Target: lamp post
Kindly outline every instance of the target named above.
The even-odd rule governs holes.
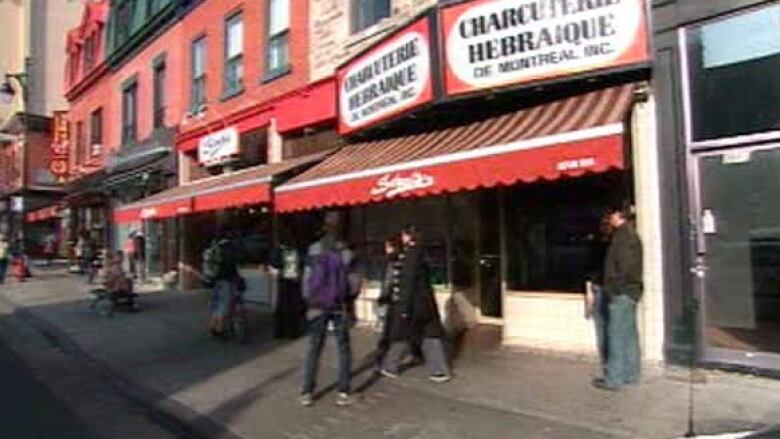
[[[17,73],[6,73],[4,76],[4,81],[0,86],[0,104],[7,105],[12,104],[17,93],[12,84],[15,81],[21,94],[22,101],[23,127],[20,152],[21,158],[21,168],[19,173],[21,182],[21,196],[23,198],[27,177],[27,146],[29,126],[29,73],[30,57],[25,58],[25,67],[24,71]],[[9,196],[7,207],[8,217],[7,231],[8,230],[10,241],[13,242],[13,220],[14,214],[11,199]],[[24,199],[22,198],[20,211],[21,221],[19,228],[21,241],[23,246],[22,251],[26,250],[24,231]]]

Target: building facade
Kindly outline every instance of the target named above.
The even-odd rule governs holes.
[[[365,28],[355,25],[359,13],[349,9],[364,2],[312,2],[311,33],[319,35],[310,55],[314,74],[324,74],[337,67],[338,130],[349,144],[320,164],[276,188],[276,208],[288,222],[307,212],[338,209],[347,217],[346,233],[365,258],[367,288],[359,307],[362,318],[370,319],[383,270],[383,240],[411,222],[421,229],[431,263],[432,279],[446,323],[486,330],[499,343],[593,353],[593,331],[583,312],[584,279],[599,259],[592,256],[600,215],[609,205],[621,200],[635,205],[645,253],[645,295],[639,306],[641,336],[645,360],[663,360],[664,329],[661,219],[655,138],[655,104],[649,87],[650,71],[648,4],[642,1],[592,5],[560,14],[541,14],[534,31],[568,33],[582,45],[558,40],[554,50],[512,39],[518,32],[511,24],[502,27],[479,26],[518,2],[368,2],[378,10],[399,12],[394,18],[380,19]],[[343,8],[328,12],[336,3]],[[621,22],[607,22],[618,15]]]
[[[2,233],[6,234],[19,250],[34,255],[40,254],[44,237],[52,233],[60,234],[59,220],[50,208],[62,197],[61,179],[56,167],[52,169],[50,165],[54,156],[53,143],[56,114],[67,107],[61,89],[65,60],[62,46],[67,30],[77,22],[81,7],[74,3],[62,4],[44,0],[35,0],[27,2],[3,2],[0,6],[0,25],[8,37],[0,50],[0,119],[0,181],[2,196]]]
[[[780,367],[778,339],[780,312],[777,286],[778,228],[779,215],[771,198],[777,187],[778,98],[780,91],[778,78],[780,6],[775,2],[753,1],[653,1],[655,50],[654,87],[658,103],[658,133],[661,174],[660,191],[664,213],[663,233],[669,245],[665,258],[668,355],[673,361],[688,358],[692,354],[705,363],[775,370]]]

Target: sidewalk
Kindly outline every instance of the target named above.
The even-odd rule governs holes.
[[[110,320],[87,309],[88,289],[78,278],[56,270],[38,272],[29,282],[0,286],[0,293],[34,326],[52,332],[135,389],[148,403],[198,425],[211,436],[324,438],[345,430],[352,437],[592,437],[659,438],[681,437],[687,429],[688,383],[669,377],[669,370],[647,369],[642,384],[619,393],[602,392],[589,387],[596,366],[591,360],[512,350],[464,353],[455,363],[456,378],[445,386],[429,383],[422,368],[411,370],[399,380],[371,380],[370,372],[359,374],[354,383],[360,392],[356,406],[346,409],[333,407],[331,391],[310,410],[299,407],[296,399],[305,340],[286,343],[270,339],[268,308],[252,307],[251,342],[245,346],[212,341],[205,332],[207,295],[196,292],[150,292],[142,294],[143,311],[135,314],[118,314]],[[695,385],[697,433],[708,434],[746,431],[780,421],[780,381],[720,372],[706,372],[706,382]],[[373,346],[375,334],[363,329],[354,330],[355,368],[359,368]],[[326,349],[320,380],[329,383],[334,376],[332,349]]]

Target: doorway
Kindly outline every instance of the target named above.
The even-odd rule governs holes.
[[[766,149],[740,149],[702,155],[696,159],[698,203],[694,211],[698,213],[698,264],[693,271],[696,275],[696,284],[702,299],[701,327],[703,355],[707,361],[735,363],[753,367],[772,368],[780,367],[780,205],[777,201],[777,195],[780,191],[780,145]]]
[[[487,190],[480,194],[477,208],[478,212],[477,261],[477,272],[480,314],[485,317],[494,318],[499,318],[503,317],[502,306],[501,257],[501,246],[499,194],[497,190]]]

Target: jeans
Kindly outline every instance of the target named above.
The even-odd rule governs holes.
[[[328,332],[329,322],[333,321],[333,327],[337,345],[338,359],[338,393],[350,393],[351,365],[352,355],[350,341],[350,332],[348,317],[339,312],[326,312],[308,321],[310,334],[309,346],[304,365],[304,369],[302,393],[312,393],[316,385],[316,377],[323,346]]]
[[[213,315],[224,318],[228,315],[230,305],[234,294],[234,285],[232,281],[228,280],[217,280],[212,291],[211,311]]]
[[[440,338],[423,338],[421,345],[422,354],[431,375],[449,375],[450,372],[443,343]],[[382,368],[393,373],[398,373],[399,369],[399,363],[404,354],[413,351],[412,345],[407,342],[393,342],[388,350],[382,362]]]
[[[608,357],[608,337],[607,337],[609,318],[608,299],[605,295],[603,289],[600,285],[592,284],[592,290],[594,299],[592,315],[594,326],[598,353],[602,366],[606,365]]]
[[[608,357],[605,376],[606,385],[617,387],[638,382],[640,373],[639,346],[636,318],[636,301],[625,294],[612,296],[609,304],[608,341]]]

